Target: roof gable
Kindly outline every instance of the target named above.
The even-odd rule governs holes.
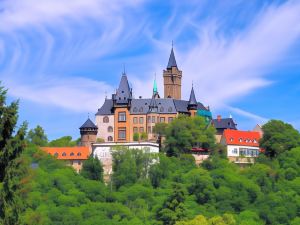
[[[259,140],[261,137],[260,132],[248,131],[233,130],[227,129],[226,131],[225,129],[223,136],[224,140],[227,145],[235,145],[246,146],[259,147]]]

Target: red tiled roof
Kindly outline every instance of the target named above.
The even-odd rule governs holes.
[[[89,148],[85,146],[77,146],[75,147],[41,147],[42,150],[56,157],[61,160],[72,160],[77,159],[86,160],[89,156]]]
[[[246,146],[259,147],[259,140],[261,137],[260,133],[258,132],[252,131],[248,131],[232,130],[226,129],[223,134],[227,145],[237,145]]]

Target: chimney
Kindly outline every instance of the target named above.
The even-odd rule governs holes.
[[[142,96],[139,96],[139,99],[142,99]]]
[[[218,115],[217,118],[218,122],[222,121],[221,120],[221,115]]]

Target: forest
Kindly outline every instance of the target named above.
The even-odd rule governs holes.
[[[260,144],[265,150],[265,154],[261,154],[254,165],[245,168],[241,168],[227,160],[221,147],[214,144],[211,138],[215,130],[208,128],[201,119],[178,118],[168,127],[156,128],[166,135],[164,152],[157,155],[146,154],[137,150],[121,149],[113,153],[113,176],[108,184],[103,183],[103,172],[100,161],[91,157],[84,163],[82,171],[78,174],[64,163],[41,151],[38,146],[43,145],[77,145],[69,136],[48,142],[41,126],[27,132],[27,123],[17,126],[18,114],[18,102],[6,103],[6,90],[0,87],[0,224],[73,224],[138,225],[142,224],[181,225],[239,225],[287,224],[296,225],[300,224],[300,133],[289,124],[276,120],[271,120],[263,126],[265,134]],[[199,166],[195,165],[194,158],[186,152],[193,141],[212,149],[211,156]]]

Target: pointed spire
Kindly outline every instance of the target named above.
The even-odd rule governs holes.
[[[197,109],[197,105],[198,105],[195,95],[193,87],[193,84],[192,87],[189,100],[188,107],[191,109]]]
[[[122,74],[121,81],[120,81],[118,89],[116,91],[116,99],[117,103],[126,104],[128,103],[128,100],[132,98],[132,94],[127,77],[126,72],[125,74],[125,69],[124,67],[124,72]]]
[[[90,119],[89,117],[84,124],[80,127],[80,131],[82,129],[90,128],[94,129],[98,129],[96,125],[90,120]]]
[[[158,108],[157,103],[155,97],[155,96],[153,93],[151,101],[149,105],[149,108],[148,113],[158,113]]]
[[[167,68],[167,69],[171,69],[173,67],[177,67],[177,65],[174,53],[173,46],[173,40],[172,42],[172,47],[168,63]]]
[[[156,80],[156,74],[155,72],[155,77],[153,85],[153,94],[158,93],[158,90]]]

